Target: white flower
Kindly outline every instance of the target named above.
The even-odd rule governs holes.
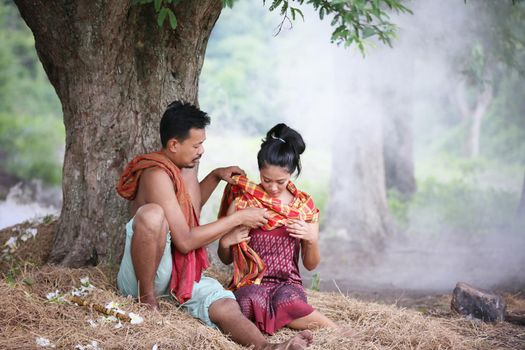
[[[41,347],[48,347],[55,348],[55,344],[51,343],[52,342],[48,339],[41,337],[37,337],[35,340],[37,345]]]
[[[61,296],[60,292],[59,291],[59,290],[54,291],[56,292],[51,292],[46,295],[46,298],[49,300],[54,300]]]
[[[152,350],[158,350],[158,345],[156,344],[154,344],[152,348]]]
[[[75,345],[75,349],[80,350],[102,350],[102,348],[98,347],[98,342],[96,341],[91,341],[91,343],[84,346],[80,344]]]
[[[27,229],[20,237],[20,238],[22,241],[26,241],[30,238],[34,238],[35,237],[37,233],[37,229],[35,228],[29,228],[31,229]]]
[[[143,322],[144,321],[142,317],[137,314],[131,313],[131,312],[128,314],[131,319],[131,324],[139,324]]]
[[[17,237],[16,236],[12,236],[6,241],[5,245],[9,247],[11,251],[14,251],[16,248]]]
[[[126,313],[117,306],[119,306],[118,303],[112,301],[105,305],[105,307],[106,309],[113,310],[118,313],[123,314],[125,314]]]
[[[80,289],[76,289],[74,290],[82,295],[84,295],[90,292],[95,289],[95,286],[90,283],[89,278],[90,277],[84,277],[80,279],[81,285]]]
[[[119,329],[123,327],[123,325],[119,319],[118,323],[114,326],[115,329]]]
[[[80,297],[85,295],[86,294],[82,292],[82,290],[75,288],[71,291],[71,295]]]
[[[96,341],[92,341],[90,345],[88,345],[88,349],[98,350],[102,350],[102,348],[98,347],[98,342]]]
[[[118,320],[115,316],[111,315],[107,316],[104,316],[103,319],[105,322],[117,322]]]
[[[117,303],[113,301],[110,302],[105,305],[106,310],[107,309],[110,309],[111,310],[118,307],[118,303]]]

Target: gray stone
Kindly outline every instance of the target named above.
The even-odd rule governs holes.
[[[451,307],[452,309],[460,314],[465,316],[482,320],[486,322],[500,322],[504,321],[506,309],[506,304],[504,298],[500,295],[495,294],[484,290],[478,289],[460,281],[456,286],[453,292]]]

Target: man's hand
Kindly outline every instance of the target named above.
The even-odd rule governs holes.
[[[298,238],[305,241],[309,243],[314,243],[318,241],[318,230],[314,229],[312,225],[304,221],[300,220],[290,219],[292,220],[288,220],[287,226],[287,230],[291,237]]]
[[[249,208],[237,211],[232,215],[236,215],[240,221],[240,224],[246,226],[250,228],[257,228],[266,224],[268,220],[267,219],[268,215],[266,209],[256,208]]]
[[[243,242],[248,242],[250,239],[249,234],[250,230],[248,227],[244,226],[240,225],[242,226],[238,226],[225,235],[221,240],[221,245],[228,248],[236,244]]]
[[[232,176],[237,175],[241,175],[246,176],[246,172],[237,166],[230,166],[228,167],[218,168],[213,171],[213,173],[218,179],[223,180],[230,184],[233,183]]]

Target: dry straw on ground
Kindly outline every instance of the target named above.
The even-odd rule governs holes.
[[[40,337],[48,339],[59,348],[70,349],[96,341],[101,349],[151,349],[156,343],[159,349],[237,349],[241,348],[219,332],[203,325],[177,308],[171,301],[161,301],[161,313],[151,312],[133,300],[119,296],[116,292],[108,273],[96,268],[82,269],[68,269],[49,266],[23,272],[14,283],[0,282],[2,301],[0,309],[1,349],[27,349],[36,348],[35,338]],[[310,292],[309,297],[312,304],[333,319],[352,326],[358,334],[352,338],[343,338],[333,331],[315,331],[315,342],[311,349],[493,349],[495,344],[487,339],[487,328],[498,327],[464,320],[458,318],[442,319],[425,316],[415,311],[400,309],[396,307],[357,301],[342,295]],[[92,327],[88,321],[97,319],[102,315],[75,305],[48,302],[45,295],[57,289],[64,292],[79,286],[80,278],[89,276],[91,283],[98,288],[90,294],[90,299],[103,305],[111,301],[118,302],[123,310],[140,314],[145,319],[144,323],[136,325],[125,323],[122,328],[116,329],[115,322],[109,322]],[[285,330],[272,337],[272,341],[284,340],[295,333],[290,330]]]
[[[179,309],[169,300],[160,300],[161,312],[152,312],[132,299],[119,296],[115,289],[115,272],[104,268],[69,269],[51,266],[23,265],[19,256],[16,274],[6,274],[6,270],[1,271],[0,290],[0,349],[37,349],[36,338],[41,337],[48,339],[59,349],[74,349],[76,345],[85,346],[95,341],[100,349],[152,349],[155,343],[159,349],[242,349],[218,331],[205,326]],[[525,349],[525,333],[522,327],[504,323],[491,325],[464,319],[451,314],[424,314],[417,311],[388,305],[360,301],[337,293],[323,293],[308,291],[310,303],[338,323],[352,326],[358,335],[351,338],[340,337],[335,331],[321,330],[314,331],[315,340],[311,349]],[[48,302],[46,295],[57,290],[67,292],[80,285],[80,280],[86,276],[96,288],[87,298],[93,302],[105,305],[111,301],[116,302],[123,311],[137,313],[145,319],[143,323],[135,325],[123,322],[121,328],[115,328],[116,322],[102,320],[100,313],[73,304]],[[273,342],[283,341],[297,332],[286,329],[269,338]],[[229,277],[215,273],[216,277],[224,283]],[[510,300],[515,305],[521,303],[522,298],[515,298]]]

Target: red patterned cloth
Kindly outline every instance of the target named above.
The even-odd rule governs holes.
[[[225,216],[229,206],[235,199],[237,211],[245,208],[252,207],[267,208],[269,216],[268,223],[260,228],[268,231],[283,226],[288,219],[299,219],[308,222],[317,222],[319,218],[319,211],[316,207],[311,196],[304,192],[298,190],[290,180],[287,185],[287,189],[294,197],[289,204],[283,204],[279,199],[269,196],[265,191],[262,186],[251,181],[244,176],[239,175],[232,177],[233,183],[225,188],[219,212],[219,217]],[[234,268],[234,273],[232,281],[229,288],[233,290],[243,286],[260,283],[265,273],[265,265],[256,252],[252,249],[244,242],[236,245],[232,248]]]
[[[307,302],[307,298],[302,284],[298,266],[300,251],[300,240],[289,236],[285,227],[281,227],[268,231],[260,229],[251,230],[249,245],[260,257],[268,268],[259,285],[254,284],[243,286],[234,291],[237,300],[244,315],[252,321],[261,331],[271,335],[278,330],[294,320],[308,315],[315,310]]]
[[[154,167],[158,167],[165,171],[172,180],[178,202],[186,220],[190,228],[198,226],[198,220],[193,207],[190,196],[183,182],[180,169],[168,158],[161,151],[137,156],[126,166],[117,184],[117,192],[124,198],[128,200],[133,200],[137,193],[140,176],[144,170]],[[192,294],[192,290],[194,281],[199,282],[201,278],[202,271],[209,266],[207,255],[205,248],[199,248],[186,254],[179,253],[172,242],[171,248],[173,268],[169,288],[181,304],[190,299]]]

